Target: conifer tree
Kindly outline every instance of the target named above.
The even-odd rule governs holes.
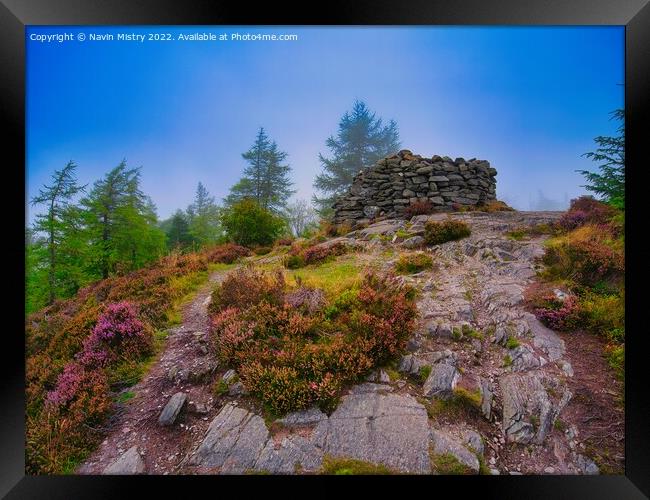
[[[339,127],[336,137],[331,136],[325,141],[332,155],[329,159],[319,153],[319,160],[324,171],[315,178],[314,187],[321,192],[322,196],[314,196],[314,201],[320,209],[321,214],[326,214],[337,197],[345,193],[352,183],[354,175],[364,168],[370,166],[383,157],[396,153],[400,147],[399,135],[396,122],[392,120],[386,125],[367,106],[364,102],[357,100],[354,104],[351,112],[346,112],[339,123]]]
[[[276,213],[280,213],[286,205],[290,197],[295,191],[291,189],[293,183],[289,178],[290,166],[284,163],[288,156],[286,152],[280,151],[276,142],[270,140],[263,128],[259,129],[254,145],[247,151],[241,155],[247,162],[242,179],[231,188],[229,196],[225,200],[227,205],[232,205],[246,198],[252,199],[261,207]]]
[[[71,277],[73,264],[65,253],[72,250],[72,235],[77,231],[78,214],[71,204],[73,197],[83,190],[86,186],[78,186],[76,178],[76,164],[70,160],[63,169],[54,171],[51,185],[45,185],[31,201],[32,205],[45,205],[46,209],[45,213],[37,215],[33,230],[45,234],[46,238],[39,243],[46,248],[48,252],[32,252],[31,256],[39,255],[46,256],[46,262],[41,264],[47,268],[47,302],[52,303],[55,299],[60,288],[67,288]],[[33,262],[36,267],[40,264]]]

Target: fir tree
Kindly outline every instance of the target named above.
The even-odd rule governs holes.
[[[269,139],[263,128],[260,128],[254,144],[249,150],[241,155],[247,163],[243,173],[243,177],[231,188],[229,196],[225,200],[228,206],[247,198],[253,199],[260,207],[279,214],[286,205],[289,198],[295,191],[291,189],[292,183],[289,178],[290,166],[284,163],[288,156],[286,152],[280,151],[276,142]]]
[[[606,136],[598,136],[593,140],[600,146],[593,152],[586,153],[582,156],[590,158],[594,161],[600,163],[599,167],[600,173],[583,170],[577,170],[587,179],[587,185],[582,186],[598,195],[605,201],[623,210],[625,202],[625,114],[623,109],[619,109],[612,112],[612,118],[621,121],[618,131],[618,135],[614,137]]]
[[[322,197],[314,196],[314,201],[319,207],[322,214],[327,212],[337,197],[344,194],[351,185],[354,175],[364,168],[370,166],[380,159],[398,151],[400,147],[399,135],[396,122],[392,120],[384,126],[382,119],[376,117],[362,101],[355,101],[351,112],[346,112],[339,124],[339,129],[336,137],[330,136],[325,143],[331,152],[331,158],[327,158],[319,153],[319,160],[324,171],[315,178],[314,187],[323,193]]]

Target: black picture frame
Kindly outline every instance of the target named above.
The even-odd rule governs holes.
[[[624,476],[540,476],[414,477],[364,478],[364,489],[374,486],[383,490],[391,483],[401,489],[412,480],[431,494],[451,485],[454,496],[470,488],[483,498],[569,498],[610,499],[647,498],[650,494],[648,422],[650,415],[650,392],[645,382],[647,352],[644,348],[643,294],[647,276],[647,248],[642,239],[646,225],[642,199],[647,196],[641,174],[650,166],[646,160],[649,124],[650,40],[650,7],[647,0],[578,0],[570,1],[528,0],[460,0],[452,1],[402,0],[396,3],[381,0],[311,2],[310,12],[297,4],[266,2],[253,7],[243,2],[212,0],[0,0],[0,73],[2,117],[5,124],[2,171],[5,179],[5,194],[2,198],[5,229],[14,233],[6,237],[5,246],[9,251],[2,270],[13,273],[11,285],[5,283],[5,317],[11,317],[10,327],[4,329],[0,385],[0,495],[9,498],[111,498],[132,491],[136,483],[145,484],[149,494],[156,487],[170,494],[179,487],[188,494],[188,481],[206,486],[216,494],[223,494],[224,487],[235,486],[240,493],[249,486],[267,487],[263,481],[288,480],[281,477],[249,477],[244,480],[226,477],[164,477],[25,476],[24,444],[24,337],[19,333],[24,326],[24,297],[19,291],[24,284],[24,255],[20,242],[24,235],[24,222],[19,215],[19,205],[26,206],[25,191],[17,188],[25,177],[25,27],[31,25],[344,25],[625,25],[626,53],[625,62],[627,188],[628,192],[626,259],[631,273],[626,273],[628,337],[626,351],[626,471]],[[352,486],[351,480],[319,477],[293,477],[290,489],[301,486],[314,490],[314,481],[340,481],[336,488]]]

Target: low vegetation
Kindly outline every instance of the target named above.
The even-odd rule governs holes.
[[[402,350],[411,333],[416,312],[411,296],[394,278],[366,274],[359,287],[333,301],[329,299],[314,309],[309,298],[312,293],[304,293],[305,302],[295,301],[295,290],[290,291],[282,272],[274,274],[248,268],[231,273],[214,293],[211,306],[212,320],[212,346],[219,358],[235,367],[247,389],[262,401],[268,411],[278,415],[316,405],[327,411],[332,410],[337,401],[340,390],[349,383],[360,380],[373,368],[385,364]],[[288,304],[287,296],[292,296],[292,302]]]
[[[430,200],[426,199],[422,201],[417,201],[410,204],[404,211],[404,215],[409,218],[414,216],[421,215],[426,215],[430,214],[434,212],[434,206]]]
[[[283,261],[284,266],[289,269],[296,269],[310,265],[326,262],[346,253],[350,250],[349,246],[340,242],[328,245],[316,244],[305,247],[295,244],[291,248],[289,252],[285,257]]]
[[[160,332],[176,318],[183,299],[204,281],[210,268],[232,260],[234,255],[242,255],[242,251],[232,244],[222,248],[216,247],[201,253],[186,254],[174,253],[147,267],[123,276],[116,276],[95,283],[83,289],[73,298],[59,301],[26,317],[26,417],[27,421],[26,468],[29,473],[60,473],[71,470],[101,438],[101,425],[112,408],[115,395],[137,382],[164,340]]]
[[[450,453],[440,454],[430,453],[432,472],[442,475],[469,475],[473,474],[473,470],[461,463],[455,456]]]
[[[490,212],[509,211],[515,211],[515,209],[507,205],[505,202],[497,200],[493,200],[483,204],[472,205],[458,204],[453,204],[452,207],[453,210],[459,212],[469,212],[476,211],[485,212],[492,213]]]
[[[396,474],[396,472],[381,464],[375,464],[368,462],[350,458],[334,457],[330,455],[326,455],[323,460],[322,471],[321,473],[327,475],[381,475]]]
[[[542,275],[547,284],[536,289],[527,297],[528,305],[542,322],[550,328],[563,331],[571,331],[579,328],[604,337],[608,341],[607,351],[610,362],[622,377],[625,332],[624,283],[625,262],[624,253],[624,213],[612,206],[587,196],[572,200],[570,208],[558,222],[556,235],[547,241],[546,251],[542,260],[546,266]],[[562,294],[555,292],[558,287],[569,291]]]
[[[398,274],[414,274],[429,269],[433,268],[433,260],[431,256],[425,253],[420,252],[416,253],[401,254],[395,265],[395,269]]]
[[[469,236],[472,233],[469,227],[465,222],[454,220],[450,218],[442,222],[432,221],[428,221],[425,225],[425,229],[424,238],[427,245],[436,245],[451,241],[458,240]]]

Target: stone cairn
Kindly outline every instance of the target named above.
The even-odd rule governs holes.
[[[496,169],[491,167],[488,161],[484,160],[442,157],[435,154],[432,158],[424,158],[419,155],[414,155],[408,150],[402,150],[398,153],[380,160],[373,166],[360,171],[353,179],[353,183],[347,194],[340,197],[332,206],[335,212],[333,220],[334,224],[349,223],[355,225],[367,223],[378,217],[400,217],[404,215],[404,211],[410,204],[429,200],[434,208],[447,209],[455,204],[468,205],[481,205],[496,199]]]

